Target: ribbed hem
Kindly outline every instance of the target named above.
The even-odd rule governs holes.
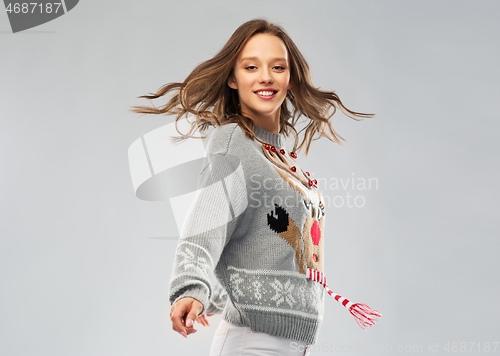
[[[273,336],[289,339],[292,341],[298,341],[305,342],[309,344],[316,344],[321,320],[315,319],[303,318],[299,316],[295,316],[262,311],[248,310],[243,311],[245,322],[241,322],[241,312],[233,308],[228,302],[222,316],[227,321],[237,325],[250,327],[253,331],[266,333]]]
[[[279,148],[283,148],[284,140],[283,135],[278,133],[273,133],[264,129],[263,129],[255,124],[254,123],[254,128],[253,130],[255,135],[261,140],[269,144]]]

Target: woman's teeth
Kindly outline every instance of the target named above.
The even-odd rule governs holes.
[[[255,92],[259,95],[266,96],[270,96],[274,95],[275,92],[271,91],[257,91],[259,92]]]

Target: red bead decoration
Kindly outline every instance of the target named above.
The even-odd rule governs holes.
[[[310,176],[310,173],[308,172],[306,172],[307,176]]]
[[[293,152],[292,152],[289,154],[293,157],[292,158],[296,159],[297,157],[297,155]]]
[[[296,172],[296,167],[294,166],[292,166],[291,169],[293,172]]]
[[[315,178],[313,181],[314,185],[317,185],[317,181]]]
[[[283,149],[280,150],[281,154],[285,155],[283,154],[285,154],[285,150]]]
[[[268,151],[270,149],[270,145],[269,144],[265,144],[265,147]]]
[[[308,183],[310,187],[311,185],[312,187],[313,183],[310,179]]]
[[[275,146],[271,146],[271,150],[272,152],[276,152],[276,150]]]
[[[317,262],[317,255],[313,254],[313,261],[316,262]]]

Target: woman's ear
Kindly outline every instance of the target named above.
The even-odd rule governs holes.
[[[234,74],[231,74],[228,79],[227,83],[230,88],[237,90],[237,86],[234,76]]]

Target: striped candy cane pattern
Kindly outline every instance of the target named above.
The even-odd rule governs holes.
[[[347,308],[354,317],[359,326],[365,330],[369,327],[374,326],[376,319],[373,317],[380,317],[383,315],[378,311],[374,310],[365,304],[357,303],[352,303],[347,299],[335,293],[328,287],[324,273],[316,270],[308,268],[307,273],[307,277],[312,280],[318,282],[323,285],[326,290],[328,294],[332,296],[345,307]]]

